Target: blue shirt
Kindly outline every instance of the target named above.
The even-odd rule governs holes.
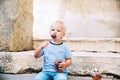
[[[42,72],[43,71],[47,71],[56,72],[55,65],[54,67],[54,62],[55,60],[59,60],[63,62],[65,59],[70,58],[72,54],[71,53],[70,49],[64,44],[63,43],[59,44],[55,44],[51,42],[49,42],[47,46],[48,47],[46,47],[42,50],[42,54],[44,58],[44,63]],[[63,71],[66,72],[66,69]]]

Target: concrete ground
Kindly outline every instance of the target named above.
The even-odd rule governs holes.
[[[4,74],[0,73],[0,80],[33,80],[33,79],[36,74],[35,73],[31,74]],[[70,76],[69,74],[69,80],[91,80],[93,79],[89,76]],[[102,78],[102,80],[120,80],[120,79],[114,79],[111,77],[107,78]]]
[[[0,74],[0,80],[33,80],[33,79],[36,74]],[[91,80],[91,77],[87,77],[73,76],[69,76],[69,80]]]
[[[35,75],[36,74],[15,74],[17,75],[13,74],[0,74],[0,80],[33,80],[33,79]]]

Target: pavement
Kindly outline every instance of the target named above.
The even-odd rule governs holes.
[[[36,74],[0,74],[0,80],[33,80],[33,79]]]
[[[36,74],[34,73],[32,74],[0,74],[0,80],[33,80],[33,79]],[[69,80],[91,80],[91,77],[87,77],[73,76],[69,76]]]
[[[27,74],[8,74],[0,73],[0,80],[33,80],[36,74],[37,73]],[[75,76],[69,75],[69,80],[91,80],[93,79],[89,76]],[[120,80],[120,79],[116,79],[112,77],[107,77],[109,78],[102,78],[102,80]]]

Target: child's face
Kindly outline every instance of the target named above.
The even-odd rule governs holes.
[[[64,34],[63,27],[60,25],[54,25],[56,26],[52,26],[50,29],[50,34],[53,39],[60,40],[64,37],[65,33]]]

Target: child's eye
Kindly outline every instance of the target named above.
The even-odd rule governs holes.
[[[53,29],[51,29],[51,31],[56,31]]]
[[[56,31],[60,32],[62,31],[58,30]]]

